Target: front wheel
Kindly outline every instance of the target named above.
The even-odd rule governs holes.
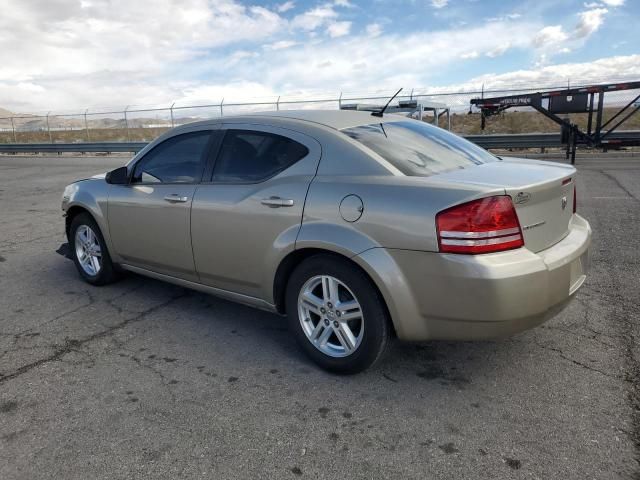
[[[112,262],[103,237],[97,224],[93,218],[88,214],[82,213],[73,218],[69,231],[69,241],[74,262],[78,271],[84,280],[93,285],[103,285],[111,283],[117,279],[117,273]]]
[[[307,259],[295,269],[287,285],[286,304],[290,328],[303,350],[322,368],[339,373],[357,373],[371,366],[381,358],[389,342],[391,335],[390,323],[384,302],[376,288],[365,273],[345,260],[329,255],[319,255]]]

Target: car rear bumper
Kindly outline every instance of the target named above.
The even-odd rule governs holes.
[[[558,243],[543,251],[534,253],[525,248],[500,253],[481,255],[461,255],[389,249],[371,249],[360,256],[372,268],[384,271],[377,280],[390,311],[398,337],[407,340],[478,340],[504,337],[539,325],[560,311],[584,283],[589,264],[588,249],[591,238],[591,227],[581,216],[573,215],[568,235]]]

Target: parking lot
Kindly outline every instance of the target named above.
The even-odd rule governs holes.
[[[55,252],[65,242],[60,207],[61,192],[68,182],[123,165],[127,156],[70,156],[50,157],[0,156],[0,479],[175,478],[408,478],[450,479],[475,478],[587,479],[640,478],[640,158],[610,155],[578,159],[578,209],[591,223],[594,233],[590,276],[572,305],[545,325],[501,342],[395,344],[384,362],[358,376],[335,376],[319,370],[298,350],[281,317],[131,274],[112,286],[92,287],[81,281],[72,262]]]

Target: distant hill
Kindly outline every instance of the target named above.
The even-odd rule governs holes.
[[[5,117],[9,117],[13,115],[14,114],[10,111],[2,108],[0,108],[0,118]]]

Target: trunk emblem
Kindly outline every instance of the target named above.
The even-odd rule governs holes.
[[[515,204],[520,204],[525,203],[529,201],[531,196],[530,193],[526,192],[519,192],[516,196],[514,200]]]
[[[566,210],[565,209],[567,205],[567,197],[563,195],[561,203],[562,205],[562,210]]]

